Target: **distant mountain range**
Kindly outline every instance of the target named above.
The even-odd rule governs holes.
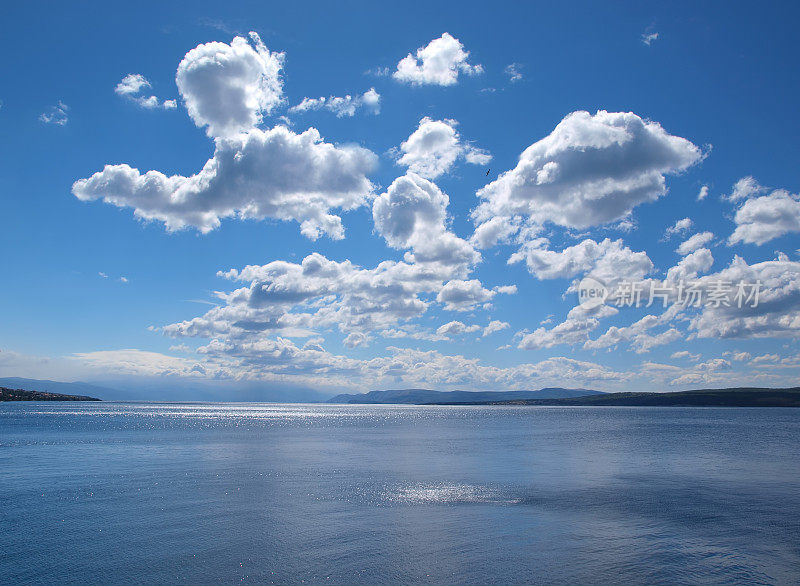
[[[212,387],[206,388],[201,385],[163,386],[140,385],[136,387],[117,389],[81,382],[64,382],[9,377],[0,379],[0,401],[39,400],[101,400],[200,401],[305,402],[342,404],[479,405],[584,406],[667,406],[728,407],[800,407],[800,387],[778,389],[749,387],[741,388],[707,389],[661,393],[657,392],[634,392],[606,393],[594,390],[551,387],[533,391],[438,391],[427,389],[404,389],[373,391],[357,394],[341,394],[333,397],[311,389],[269,388],[256,385],[238,388]]]
[[[800,387],[782,389],[764,388],[740,388],[706,389],[662,393],[642,392],[604,393],[577,397],[521,399],[473,402],[472,405],[522,405],[545,406],[682,406],[707,407],[800,407]],[[455,404],[451,402],[441,402],[438,404]]]
[[[599,391],[584,389],[550,388],[545,388],[535,391],[439,391],[424,389],[408,389],[373,391],[359,394],[341,394],[329,399],[327,403],[350,404],[428,404],[432,403],[447,404],[479,403],[488,402],[530,400],[557,399],[588,396],[605,394]]]

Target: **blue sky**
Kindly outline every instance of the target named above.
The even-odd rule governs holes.
[[[0,333],[0,375],[66,380],[175,382],[244,381],[280,386],[363,390],[404,386],[505,389],[550,386],[658,390],[746,384],[788,385],[797,380],[800,301],[797,75],[794,4],[630,2],[604,6],[594,3],[387,5],[355,3],[290,6],[282,4],[140,4],[123,9],[102,4],[10,6],[0,28],[5,58],[0,66],[0,214],[4,217]],[[675,286],[680,281],[699,283],[706,294],[716,281],[761,282],[759,307],[617,308],[611,300],[627,282]],[[601,308],[576,308],[578,282],[588,274],[602,281],[611,296]]]

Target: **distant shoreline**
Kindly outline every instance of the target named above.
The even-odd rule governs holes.
[[[449,397],[452,393],[413,390],[372,392],[361,395],[341,395],[328,402],[343,404],[395,404],[461,406],[469,405],[476,406],[635,406],[716,407],[800,407],[800,387],[784,388],[763,388],[745,387],[741,388],[707,389],[669,392],[631,392],[601,393],[594,391],[586,391],[576,396],[529,396],[538,393],[519,391],[520,398],[509,397],[513,392],[498,393],[498,399],[493,401],[488,392],[476,392],[474,401],[469,399],[470,392],[459,392],[458,400]],[[566,389],[546,389],[557,391]]]
[[[101,401],[101,399],[87,396],[52,393],[0,387],[0,402],[27,401]]]
[[[451,406],[547,406],[616,407],[777,407],[800,408],[800,387],[784,388],[747,388],[708,389],[668,392],[630,392],[602,393],[597,391],[568,389],[544,389],[540,391],[518,391],[496,392],[500,400],[490,400],[491,392],[472,392],[468,391],[444,392],[417,389],[394,391],[375,391],[358,395],[341,395],[321,404]],[[0,387],[0,402],[41,401],[103,401],[96,397]],[[543,396],[537,394],[552,391],[588,393],[575,396]],[[474,395],[476,400],[470,400],[469,395]],[[513,398],[518,393],[521,398]]]
[[[554,399],[528,399],[464,403],[429,403],[439,405],[491,405],[566,406],[620,406],[643,407],[651,406],[682,407],[800,407],[800,387],[783,389],[751,388],[708,389],[662,393],[625,392]]]

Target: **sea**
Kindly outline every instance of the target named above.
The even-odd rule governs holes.
[[[0,403],[0,584],[489,584],[800,584],[800,409],[592,407],[331,405],[244,403],[19,403]]]

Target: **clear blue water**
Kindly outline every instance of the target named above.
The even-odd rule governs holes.
[[[584,583],[798,583],[800,579],[800,409],[429,407],[226,404],[0,403],[0,583],[300,583]]]

